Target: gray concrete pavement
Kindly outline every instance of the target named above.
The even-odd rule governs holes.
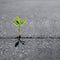
[[[7,36],[15,36],[19,35],[17,33],[17,28],[10,22],[16,17],[14,16],[19,16],[21,19],[26,18],[27,22],[27,23],[22,26],[21,29],[21,36],[38,36],[42,35],[51,36],[60,36],[60,1],[58,0],[42,0],[44,1],[40,0],[30,0],[32,1],[28,0],[0,0],[0,27],[1,33],[0,31],[0,36],[6,37]],[[19,44],[19,46],[15,48],[14,45],[16,43],[17,39],[0,39],[0,60],[60,60],[60,39],[23,39],[21,40],[25,41],[25,45],[24,46],[21,44]]]

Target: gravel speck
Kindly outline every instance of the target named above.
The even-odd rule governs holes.
[[[23,58],[23,54],[20,54],[19,57],[22,58]]]
[[[28,55],[28,53],[26,52],[23,54]]]

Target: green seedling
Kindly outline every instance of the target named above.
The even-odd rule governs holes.
[[[18,37],[21,38],[20,29],[22,25],[26,23],[26,19],[21,20],[17,15],[15,19],[15,20],[12,21],[12,22],[18,29]],[[17,46],[19,43],[20,42],[17,42]],[[19,40],[20,40],[20,39],[19,38]]]
[[[26,23],[26,19],[21,20],[17,15],[15,19],[15,20],[12,21],[12,22],[18,29],[18,36],[22,36],[20,34],[20,29],[23,24]]]

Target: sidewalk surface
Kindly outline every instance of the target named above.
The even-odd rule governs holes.
[[[21,36],[24,37],[22,36],[27,37],[28,35],[28,37],[32,36],[35,37],[43,35],[44,36],[54,36],[52,37],[60,36],[60,1],[58,0],[48,0],[50,1],[46,0],[0,0],[0,32],[1,30],[0,35],[0,37],[10,37],[14,36],[14,37],[18,35],[17,32],[17,28],[10,22],[17,16],[19,16],[22,20],[24,17],[27,21],[27,23],[22,26],[21,27]],[[22,39],[20,40],[25,41],[25,45],[22,45],[21,43],[16,47],[14,47],[14,44],[19,40],[15,39],[0,39],[0,60],[60,60],[60,39],[51,39],[47,38],[49,39]]]

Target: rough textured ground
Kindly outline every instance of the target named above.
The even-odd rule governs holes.
[[[60,1],[58,0],[48,0],[50,1],[45,0],[41,1],[43,0],[28,0],[30,1],[26,0],[0,0],[0,29],[1,33],[0,31],[0,36],[4,37],[9,36],[15,36],[19,35],[17,33],[17,28],[10,22],[16,17],[14,16],[19,16],[21,19],[26,18],[27,22],[27,23],[22,26],[21,29],[21,36],[42,36],[40,35],[47,36],[60,36]],[[16,43],[17,39],[0,39],[0,60],[60,60],[60,39],[23,39],[21,40],[25,41],[25,45],[23,45],[20,43],[18,47],[15,48],[14,45]]]

